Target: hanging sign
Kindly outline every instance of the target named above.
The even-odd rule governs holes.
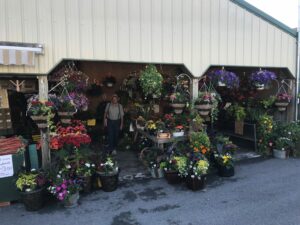
[[[13,176],[14,172],[13,167],[12,155],[2,155],[4,156],[0,156],[0,178],[9,177]]]

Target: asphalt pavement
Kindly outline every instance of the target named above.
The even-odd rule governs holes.
[[[68,210],[57,204],[51,204],[37,212],[27,212],[22,204],[18,203],[10,206],[0,208],[0,225],[7,225],[69,225],[145,225],[300,225],[300,159],[290,159],[286,160],[272,159],[263,160],[259,159],[241,163],[236,166],[236,173],[234,177],[228,178],[221,178],[216,175],[210,176],[205,190],[195,192],[188,190],[184,184],[170,185],[163,179],[156,180],[147,178],[138,178],[122,182],[116,192],[107,193],[100,190],[94,192],[89,195],[81,197],[79,206]]]

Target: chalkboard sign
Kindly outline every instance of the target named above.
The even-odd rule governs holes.
[[[13,167],[12,155],[2,155],[4,156],[0,156],[0,178],[9,177],[13,176],[14,172]]]

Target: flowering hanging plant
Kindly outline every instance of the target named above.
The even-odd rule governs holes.
[[[279,102],[290,102],[292,98],[292,95],[290,95],[287,93],[280,93],[276,95],[276,101]]]
[[[259,70],[255,72],[253,72],[250,76],[250,81],[255,85],[257,84],[262,85],[266,85],[271,81],[276,79],[277,77],[275,73],[267,70]]]
[[[77,110],[82,111],[86,111],[88,109],[88,105],[89,103],[88,99],[84,94],[76,92],[71,92],[69,93],[70,99],[74,104],[74,106],[75,106]]]
[[[162,86],[163,79],[162,75],[158,72],[156,67],[155,66],[150,64],[151,65],[146,66],[145,70],[141,72],[141,75],[139,79],[141,87],[145,96],[153,95],[160,96],[161,96]]]
[[[169,98],[171,103],[187,103],[189,100],[189,96],[187,94],[180,92],[174,92],[176,93],[172,93]]]
[[[223,83],[229,88],[238,88],[239,86],[239,79],[236,75],[235,73],[227,71],[223,69],[218,69],[220,70],[215,70],[210,72],[208,75],[208,76],[213,83],[219,83],[217,82]]]
[[[75,104],[74,104],[73,100],[70,95],[66,94],[64,95],[62,95],[58,97],[57,110],[63,112],[76,112],[77,109]]]
[[[43,102],[38,99],[38,95],[32,95],[27,101],[27,114],[30,116],[48,116],[52,114],[53,114],[54,108],[55,110],[53,102],[49,101],[45,101]]]
[[[199,92],[198,98],[196,99],[195,104],[212,104],[215,99],[214,95],[213,95],[209,92]]]

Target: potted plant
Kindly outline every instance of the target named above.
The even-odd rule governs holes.
[[[217,135],[214,140],[216,144],[217,150],[219,154],[222,154],[223,150],[223,146],[227,144],[231,143],[229,139],[229,137],[221,135]]]
[[[116,83],[116,78],[110,75],[106,76],[103,82],[104,85],[106,85],[106,87],[113,87]]]
[[[76,178],[67,177],[63,177],[62,172],[63,171],[59,171],[56,178],[54,178],[51,185],[48,189],[50,193],[54,195],[59,201],[63,202],[64,207],[68,208],[72,208],[77,206],[80,195],[79,197],[79,192],[81,189],[81,183],[80,179]]]
[[[50,122],[53,117],[54,108],[54,104],[52,102],[48,101],[43,102],[38,100],[37,101],[37,96],[34,96],[28,100],[28,106],[27,113],[37,125],[39,129],[46,128],[49,126]]]
[[[149,64],[151,65],[147,65],[144,71],[141,71],[141,74],[139,79],[141,88],[142,88],[143,92],[146,97],[148,96],[152,96],[154,98],[160,97],[161,95],[163,78],[161,74],[157,71],[157,68],[153,65]]]
[[[219,176],[224,177],[229,177],[234,176],[234,171],[235,173],[233,159],[231,155],[232,154],[226,153],[224,154],[216,154],[218,155],[214,157],[216,158],[218,172]]]
[[[276,158],[282,159],[286,159],[288,157],[290,149],[292,149],[293,145],[293,143],[291,139],[287,137],[280,137],[275,140],[275,148],[273,150],[273,156]]]
[[[71,123],[72,116],[77,112],[77,110],[74,103],[72,98],[68,95],[63,95],[58,98],[59,102],[57,106],[58,114],[60,118],[62,123],[68,124]]]
[[[195,113],[191,114],[191,127],[190,131],[194,132],[198,132],[203,131],[204,127],[204,120],[198,113]]]
[[[90,193],[92,188],[92,177],[95,171],[95,164],[91,163],[88,161],[80,160],[78,165],[77,166],[76,170],[76,174],[82,181],[81,186],[82,184],[82,189],[84,193]]]
[[[277,106],[279,111],[285,111],[287,106],[288,106],[292,98],[292,95],[290,95],[286,93],[280,93],[276,95],[275,106]]]
[[[163,168],[165,177],[168,183],[171,184],[177,184],[181,182],[183,177],[185,176],[187,163],[187,157],[183,156],[172,156],[167,160],[165,161],[160,164],[160,167]]]
[[[227,71],[223,68],[222,69],[216,70],[213,71],[208,74],[208,76],[213,83],[218,85],[219,86],[225,86],[231,89],[240,87],[239,86],[239,78],[237,77],[235,73]]]
[[[232,105],[228,108],[229,113],[235,118],[235,133],[238,134],[243,135],[244,121],[244,120],[246,117],[246,113],[245,108],[236,104]]]
[[[98,166],[96,172],[99,175],[103,191],[110,192],[114,191],[117,189],[118,185],[119,169],[116,161],[111,157],[106,157]]]
[[[45,173],[44,173],[40,171],[32,170],[29,172],[22,172],[18,174],[18,177],[16,181],[16,186],[19,191],[20,191],[22,200],[25,206],[25,209],[29,211],[35,211],[40,209],[43,207],[45,200],[44,196],[45,192],[46,181],[47,181]]]
[[[210,149],[210,140],[207,134],[208,133],[201,131],[203,132],[191,132],[189,138],[190,146],[191,146],[194,153],[200,153],[204,155],[208,154],[208,153]]]
[[[194,104],[195,108],[196,109],[198,110],[200,115],[203,116],[208,116],[213,106],[213,104],[214,96],[209,92],[199,92],[198,98],[196,99]]]
[[[150,135],[154,135],[155,137],[156,132],[158,128],[157,129],[157,124],[152,120],[150,120],[146,122],[146,129],[149,133]]]
[[[187,171],[186,184],[188,188],[194,191],[202,189],[205,187],[206,176],[208,171],[209,166],[209,162],[205,159],[207,158],[202,157],[201,154],[194,154],[190,159],[188,164]]]
[[[182,125],[179,125],[175,126],[175,129],[172,134],[174,138],[175,137],[180,137],[184,136],[184,126]]]
[[[270,84],[271,81],[276,79],[277,77],[275,73],[267,70],[263,70],[261,69],[259,70],[254,72],[250,75],[250,79],[251,83],[255,86],[257,90],[261,90],[265,89],[265,86],[269,84]]]
[[[189,100],[189,96],[181,92],[174,92],[176,93],[172,93],[169,98],[170,98],[170,105],[174,110],[175,114],[180,114],[182,113],[184,108],[185,108],[186,104]]]
[[[142,130],[144,130],[146,124],[146,120],[141,116],[139,116],[136,120],[136,128]]]
[[[164,174],[163,175],[163,170],[160,166],[160,164],[163,159],[164,153],[162,149],[154,147],[148,148],[146,147],[141,151],[140,158],[144,163],[150,172],[152,177],[155,178],[162,178]]]

